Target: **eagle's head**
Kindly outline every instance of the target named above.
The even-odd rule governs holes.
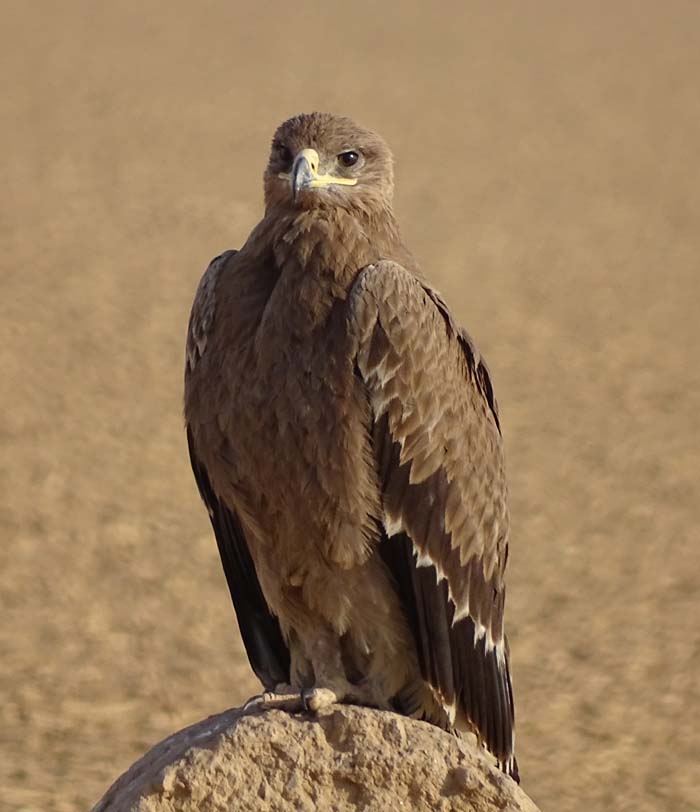
[[[393,159],[390,149],[379,135],[356,124],[349,118],[319,112],[295,116],[281,124],[274,134],[269,162],[264,175],[266,209],[281,207],[287,209],[341,208],[370,214],[382,211],[391,206],[393,191]]]

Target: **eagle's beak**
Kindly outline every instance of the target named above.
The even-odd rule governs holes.
[[[316,150],[312,149],[304,149],[299,152],[294,161],[291,174],[291,181],[293,197],[296,198],[302,189],[311,188],[315,180],[318,179],[319,156]]]
[[[332,185],[356,185],[358,179],[333,176],[329,174],[320,175],[318,172],[320,159],[318,153],[315,149],[308,148],[300,151],[295,158],[290,175],[282,172],[281,178],[290,180],[294,200],[302,190],[325,187]]]

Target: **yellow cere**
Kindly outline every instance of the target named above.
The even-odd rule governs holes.
[[[326,174],[326,175],[316,175],[309,185],[309,188],[316,188],[334,184],[353,186],[358,182],[356,178],[348,178],[338,177]],[[281,179],[286,180],[291,182],[291,173],[279,173],[278,176]]]

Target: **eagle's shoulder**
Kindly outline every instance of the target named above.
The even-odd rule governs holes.
[[[383,260],[361,269],[351,289],[349,300],[350,328],[360,346],[365,345],[374,337],[377,344],[385,333],[397,338],[403,335],[405,343],[409,340],[411,331],[422,330],[420,342],[430,341],[431,337],[443,332],[447,334],[448,341],[458,347],[467,372],[466,377],[488,406],[493,422],[500,434],[499,414],[490,372],[485,360],[468,332],[457,324],[442,295],[417,275],[394,261]]]
[[[216,307],[216,290],[223,271],[232,257],[237,254],[237,250],[227,250],[213,259],[209,264],[200,281],[196,291],[190,317],[187,336],[186,351],[186,373],[192,372],[206,349],[207,341],[214,319]]]

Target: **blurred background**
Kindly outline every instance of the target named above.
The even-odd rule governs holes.
[[[700,172],[700,6],[695,2],[563,2],[341,3],[123,0],[110,3],[5,2],[0,30],[0,190],[0,352],[2,464],[0,468],[0,784],[7,812],[86,810],[142,751],[174,730],[241,702],[259,689],[244,655],[208,520],[190,473],[181,415],[184,336],[195,287],[210,258],[240,244],[262,214],[261,178],[273,129],[287,116],[316,108],[349,115],[386,136],[397,157],[396,208],[406,240],[490,362],[501,407],[512,496],[513,533],[506,618],[512,646],[522,786],[546,810],[687,810],[700,808],[700,555],[697,490],[700,443]]]

